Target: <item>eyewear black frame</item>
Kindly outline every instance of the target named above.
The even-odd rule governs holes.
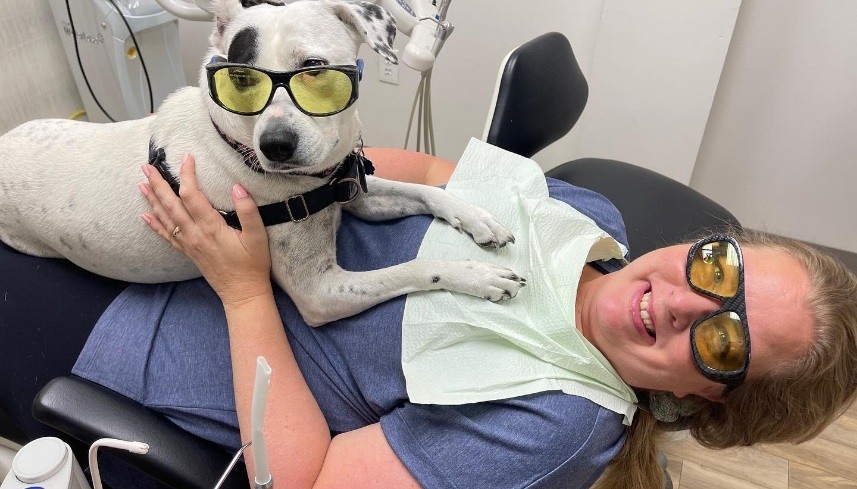
[[[206,65],[207,77],[210,94],[213,101],[223,109],[236,114],[250,116],[259,114],[267,108],[274,96],[278,87],[283,87],[296,107],[304,114],[314,117],[323,117],[335,115],[347,109],[358,100],[359,70],[356,65],[323,65],[301,68],[296,70],[285,72],[272,71],[246,64],[215,61]],[[352,85],[351,97],[344,107],[336,111],[325,113],[312,113],[304,109],[296,100],[289,85],[290,80],[296,75],[303,73],[322,70],[330,70],[342,72],[348,76]],[[271,79],[272,85],[268,99],[259,111],[247,112],[236,111],[225,106],[219,99],[214,78],[215,72],[225,68],[240,68],[251,69],[265,74]]]
[[[690,328],[690,341],[694,359],[697,367],[707,379],[726,385],[731,389],[743,384],[749,368],[751,352],[750,335],[746,312],[744,272],[744,262],[742,252],[737,240],[727,235],[714,235],[702,239],[693,244],[688,253],[686,268],[686,279],[691,288],[703,295],[717,299],[721,302],[721,307],[716,310],[694,321]],[[697,328],[702,322],[725,312],[733,312],[740,318],[745,338],[745,359],[741,369],[732,371],[725,371],[714,369],[705,365],[696,347],[695,334]],[[716,242],[728,242],[735,247],[738,259],[738,284],[734,296],[730,297],[721,296],[696,286],[691,279],[691,270],[694,257],[700,248],[707,244]]]

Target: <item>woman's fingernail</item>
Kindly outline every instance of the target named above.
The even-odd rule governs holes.
[[[246,191],[241,185],[237,184],[236,183],[233,187],[233,196],[237,199],[242,199],[248,197],[248,193]]]
[[[190,157],[190,154],[185,154],[182,159],[181,162],[182,165],[186,164],[188,161]]]
[[[145,184],[141,183],[139,184],[139,188],[143,196],[147,196],[149,195],[149,191]]]
[[[150,176],[150,172],[149,165],[147,164],[145,164],[141,166],[143,173],[148,177]]]
[[[142,214],[141,217],[147,224],[151,224],[151,218],[146,214]]]

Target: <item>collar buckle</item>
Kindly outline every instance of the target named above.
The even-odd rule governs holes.
[[[303,194],[299,194],[289,197],[285,202],[287,211],[292,222],[300,222],[304,221],[309,218],[311,214]],[[291,203],[298,199],[303,208],[304,216],[300,218],[296,218],[292,211],[292,207]]]
[[[348,185],[349,191],[348,198],[344,200],[337,199],[338,204],[346,204],[351,202],[355,200],[360,195],[361,187],[360,181],[356,178],[352,177],[347,177],[340,179],[336,180],[332,180],[330,184],[339,186],[343,184]]]

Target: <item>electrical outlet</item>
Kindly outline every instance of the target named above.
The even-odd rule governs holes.
[[[379,56],[379,81],[395,85],[399,85],[399,72],[398,65],[391,62]]]

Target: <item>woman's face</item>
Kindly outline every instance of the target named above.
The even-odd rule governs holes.
[[[578,323],[585,337],[604,354],[626,383],[639,388],[674,392],[678,397],[694,394],[716,401],[724,389],[723,385],[707,379],[697,368],[692,356],[689,329],[696,319],[719,308],[721,302],[696,292],[687,284],[685,267],[689,245],[679,245],[654,251],[637,259],[620,271],[599,277],[580,286],[577,304]],[[801,266],[790,256],[778,250],[744,247],[746,309],[751,341],[751,358],[748,377],[752,378],[797,358],[805,352],[813,338],[813,321],[805,305],[810,289],[809,278]],[[646,332],[641,317],[641,302],[645,299],[648,303],[644,308],[650,317],[655,339]]]

